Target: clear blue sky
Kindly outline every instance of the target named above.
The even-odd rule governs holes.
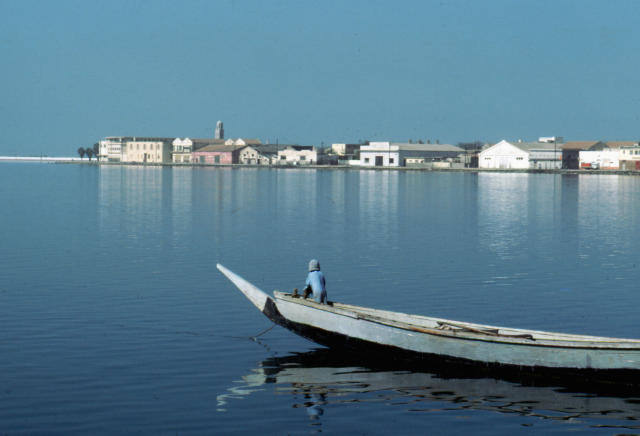
[[[306,1],[36,1],[0,0],[0,55],[2,60],[0,98],[0,154],[73,155],[79,146],[87,146],[109,135],[210,137],[217,120],[224,120],[227,137],[247,137],[284,143],[312,144],[374,140],[439,139],[443,142],[510,139],[560,135],[568,139],[640,139],[640,1]]]

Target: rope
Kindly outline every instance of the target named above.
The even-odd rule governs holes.
[[[256,335],[248,337],[254,341],[257,341],[257,338],[262,335],[268,332],[276,326],[276,324],[273,324],[273,325],[259,333]]]

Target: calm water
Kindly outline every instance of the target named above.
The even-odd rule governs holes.
[[[628,433],[640,430],[640,398],[607,397],[549,387],[528,387],[505,380],[448,378],[438,374],[391,368],[319,348],[277,326],[254,340],[250,339],[271,326],[214,267],[218,261],[268,291],[302,286],[309,258],[318,257],[326,274],[330,299],[374,307],[498,325],[639,338],[640,177],[595,175],[481,174],[404,172],[132,167],[4,163],[0,165],[0,272],[0,434],[141,433],[163,434],[304,433],[315,432],[380,434],[401,428],[403,433],[502,433],[563,432]]]

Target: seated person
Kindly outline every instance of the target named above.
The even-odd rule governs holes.
[[[312,259],[309,263],[309,273],[306,280],[306,285],[303,295],[305,299],[311,292],[315,301],[319,303],[327,304],[327,294],[325,284],[325,278],[323,274],[320,270],[320,265],[317,259]]]

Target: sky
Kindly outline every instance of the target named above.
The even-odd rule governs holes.
[[[224,122],[226,137],[260,138],[263,142],[326,145],[337,142],[430,140],[453,144],[477,140],[493,143],[503,139],[535,140],[540,136],[562,136],[567,140],[640,140],[640,1],[543,0],[339,1],[270,0],[172,1],[68,1],[0,0],[0,155],[73,155],[79,146],[88,146],[109,135],[212,138],[217,119]]]

